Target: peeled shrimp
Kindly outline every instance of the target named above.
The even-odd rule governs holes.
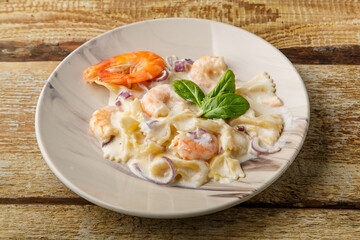
[[[149,90],[143,97],[141,103],[142,101],[142,105],[144,112],[145,112],[151,117],[160,117],[167,116],[169,109],[166,104],[166,102],[170,99],[171,93],[171,89],[169,85],[163,84],[164,85],[159,85]]]
[[[112,106],[106,106],[106,107],[99,109],[93,113],[93,114],[90,119],[90,129],[98,139],[104,142],[105,142],[110,139],[114,136],[118,134],[118,130],[112,126],[111,121],[111,115],[116,111],[116,107]]]
[[[204,56],[194,62],[191,68],[189,76],[196,84],[203,88],[209,89],[210,88],[218,82],[220,76],[226,71],[227,67],[223,57],[213,56]]]
[[[174,149],[181,158],[188,160],[209,160],[217,154],[218,150],[218,143],[217,139],[215,135],[203,129],[199,128],[197,130],[185,133],[181,133],[174,138],[171,143],[170,148]]]
[[[105,83],[118,84],[137,83],[153,79],[161,74],[161,73],[165,68],[165,63],[164,59],[154,53],[145,51],[139,51],[135,52],[132,52],[119,55],[111,58],[92,66],[85,70],[84,75],[84,79],[88,82],[92,83],[97,79]]]

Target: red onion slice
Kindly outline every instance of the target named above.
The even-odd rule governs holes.
[[[152,128],[160,121],[156,120],[149,120],[151,121],[146,121],[146,125],[150,128]]]
[[[185,61],[191,65],[195,62],[194,61],[190,59],[184,59],[184,61]]]
[[[121,106],[122,104],[120,98],[120,97],[124,99],[127,99],[133,96],[134,95],[130,92],[128,91],[124,91],[120,93],[119,93],[116,98],[115,101],[115,105],[117,106]]]
[[[121,107],[120,106],[122,105],[121,101],[117,99],[115,102],[115,106]]]
[[[115,136],[113,135],[110,136],[110,137],[103,142],[102,143],[102,147],[106,146],[107,145],[114,140]]]
[[[190,131],[186,133],[188,134],[194,138],[195,139],[197,139],[202,135],[206,133],[210,133],[209,132],[202,128],[199,128],[199,127],[194,131]]]
[[[179,60],[174,63],[174,71],[177,72],[186,72],[190,71],[192,65],[192,61],[190,60],[191,61],[183,60]]]
[[[167,56],[165,60],[166,65],[168,69],[172,71],[173,69],[174,71],[174,63],[178,58],[175,56]]]
[[[174,64],[174,68],[175,72],[185,72],[185,62],[183,61],[176,61]]]
[[[221,154],[223,151],[223,149],[221,145],[220,148],[218,150],[218,154]]]
[[[281,150],[282,149],[278,146],[275,146],[267,148],[261,147],[259,143],[259,139],[260,138],[256,137],[252,140],[251,145],[252,149],[258,153],[263,154],[269,154],[277,152]]]
[[[198,127],[197,130],[198,134],[201,135],[206,133],[210,133],[208,131],[202,128]]]
[[[122,92],[117,96],[123,97],[121,98],[127,99],[133,96],[134,95],[130,92],[128,91],[124,91]]]
[[[167,79],[169,75],[168,71],[164,70],[163,70],[161,74],[157,77],[152,80],[158,82],[159,82],[167,80]]]
[[[241,125],[237,125],[239,126],[236,126],[236,129],[241,132],[244,132],[245,131],[245,127]]]
[[[160,181],[153,179],[146,175],[137,163],[134,163],[133,165],[134,167],[139,173],[143,178],[153,183],[160,185],[167,185],[172,184],[175,178],[176,172],[175,167],[172,161],[168,158],[164,156],[161,158],[164,159],[168,164],[171,170],[171,173],[169,179],[165,181]]]
[[[187,136],[193,140],[197,141],[198,142],[202,142],[209,143],[213,141],[213,140],[209,132],[206,130],[202,128],[197,128],[195,131],[191,131],[187,132]]]

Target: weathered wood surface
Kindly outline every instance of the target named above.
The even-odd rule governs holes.
[[[359,162],[360,136],[360,91],[360,66],[331,66],[297,65],[296,67],[305,81],[309,94],[311,106],[311,122],[307,138],[301,152],[293,164],[279,180],[267,190],[245,204],[247,206],[271,206],[360,208],[360,166]],[[34,116],[37,99],[44,84],[49,75],[59,62],[22,62],[17,63],[0,63],[0,148],[0,203],[34,203],[67,204],[90,204],[73,193],[60,183],[45,163],[38,148],[34,131]]]
[[[106,238],[155,239],[236,239],[240,238],[249,239],[263,238],[272,239],[360,239],[360,33],[360,2],[356,0],[323,0],[311,1],[289,0],[285,1],[273,0],[202,0],[198,1],[178,0],[173,1],[163,0],[108,1],[92,0],[0,0],[0,239],[44,238],[49,239],[102,239]],[[311,120],[308,136],[298,157],[282,177],[262,193],[245,203],[227,210],[208,216],[176,220],[158,220],[126,216],[96,206],[79,197],[64,186],[48,168],[38,148],[34,131],[34,116],[37,100],[43,85],[52,71],[62,59],[82,43],[110,29],[143,20],[168,17],[189,17],[215,20],[243,28],[265,39],[281,50],[294,63],[307,65],[295,65],[304,80],[309,94],[311,106]]]
[[[0,213],[6,221],[0,222],[0,235],[4,238],[31,238],[62,239],[66,238],[77,239],[102,239],[106,238],[135,239],[256,239],[360,239],[360,210],[297,209],[261,208],[241,208],[231,209],[207,216],[185,219],[169,220],[151,219],[132,217],[117,213],[95,206],[89,206],[35,205],[1,205]]]
[[[178,17],[185,17],[209,19],[231,24],[245,29],[258,35],[271,43],[278,48],[295,63],[310,64],[360,64],[360,21],[359,16],[360,4],[357,0],[309,1],[289,1],[267,0],[242,1],[225,0],[219,1],[213,0],[191,1],[183,0],[169,1],[165,0],[139,1],[97,1],[57,0],[21,1],[1,0],[0,5],[0,61],[30,61],[61,60],[74,49],[86,41],[102,33],[114,28],[138,21],[157,18]]]

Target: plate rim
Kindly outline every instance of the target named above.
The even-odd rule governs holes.
[[[168,219],[192,217],[206,215],[227,209],[246,201],[260,193],[271,185],[282,176],[294,161],[302,148],[307,135],[310,123],[310,103],[307,89],[304,81],[290,60],[278,49],[270,43],[257,35],[239,27],[226,23],[220,22],[213,20],[194,18],[183,18],[160,18],[135,22],[114,28],[99,35],[85,42],[74,50],[60,62],[52,72],[46,81],[42,89],[37,102],[35,116],[35,132],[38,146],[45,161],[51,170],[60,181],[67,187],[81,197],[92,203],[110,210],[128,215],[140,217]],[[299,144],[294,153],[289,160],[276,174],[273,178],[263,184],[249,195],[242,198],[235,198],[228,203],[212,207],[197,211],[190,211],[179,213],[160,213],[156,214],[150,213],[145,213],[141,211],[130,210],[101,201],[78,188],[70,181],[60,173],[49,156],[40,133],[39,118],[41,106],[45,95],[46,88],[55,74],[62,65],[66,63],[66,60],[90,42],[118,30],[140,24],[151,22],[164,21],[169,21],[167,20],[184,21],[193,21],[206,22],[209,24],[217,24],[231,27],[237,30],[243,31],[259,39],[273,49],[275,49],[290,65],[301,80],[304,90],[306,102],[304,103],[307,110],[307,121],[303,136]]]

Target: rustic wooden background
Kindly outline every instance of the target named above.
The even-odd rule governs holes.
[[[220,1],[162,0],[123,1],[105,0],[100,1],[60,0],[0,0],[0,215],[0,238],[47,238],[51,239],[68,238],[100,238],[191,239],[208,238],[226,239],[243,238],[360,239],[360,21],[360,2],[356,0],[286,0],[256,0],[250,1],[224,0]],[[281,178],[265,191],[249,201],[227,210],[207,216],[176,220],[158,220],[133,217],[113,212],[94,205],[79,197],[63,185],[48,168],[38,148],[34,131],[34,116],[37,99],[44,84],[52,71],[67,54],[86,41],[113,28],[138,21],[165,17],[188,17],[210,19],[235,25],[254,33],[268,41],[283,52],[294,64],[305,82],[309,94],[311,106],[311,121],[307,139],[301,152],[292,165]]]

